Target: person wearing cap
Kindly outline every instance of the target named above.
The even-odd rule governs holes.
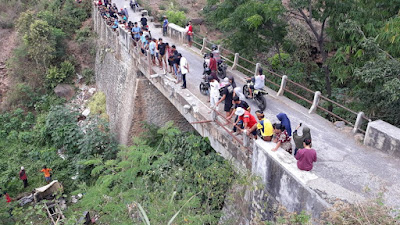
[[[262,140],[270,142],[272,139],[274,131],[273,127],[271,123],[268,119],[265,118],[263,111],[259,110],[256,111],[256,116],[259,121],[256,125],[252,127],[250,131],[256,130],[256,129],[260,131],[260,133]]]
[[[24,167],[22,166],[21,165],[21,169],[19,173],[19,178],[23,181],[24,187],[24,188],[28,187],[28,182],[26,172]]]
[[[244,109],[240,107],[238,107],[235,112],[236,115],[239,116],[239,121],[243,121],[243,126],[247,131],[248,136],[250,133],[254,135],[255,139],[257,139],[257,134],[256,130],[251,131],[251,129],[255,124],[256,126],[257,122],[254,116]],[[235,125],[237,124],[236,122]]]
[[[220,85],[219,83],[214,77],[210,76],[208,78],[210,86],[210,104],[211,108],[215,108],[216,104],[218,101],[220,93],[219,92]]]
[[[304,139],[303,144],[303,148],[299,150],[298,151],[295,157],[297,161],[297,167],[301,170],[308,171],[312,170],[313,166],[313,162],[316,162],[317,160],[317,155],[315,150],[311,148],[311,139]]]

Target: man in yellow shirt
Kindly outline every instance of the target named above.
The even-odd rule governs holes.
[[[273,132],[273,128],[271,123],[268,119],[264,118],[264,114],[262,111],[258,110],[256,112],[257,120],[258,118],[259,122],[253,126],[250,130],[250,132],[255,131],[253,130],[257,129],[260,131],[261,137],[264,141],[270,141],[272,140]]]
[[[52,171],[52,169],[48,168],[45,166],[43,166],[43,169],[39,172],[43,172],[45,177],[45,179],[47,183],[48,184],[49,184],[51,180],[51,176],[50,171]]]

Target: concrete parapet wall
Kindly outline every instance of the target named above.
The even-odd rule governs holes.
[[[381,120],[377,120],[369,123],[367,129],[364,140],[365,145],[373,147],[389,154],[396,157],[400,157],[400,129],[388,123]]]

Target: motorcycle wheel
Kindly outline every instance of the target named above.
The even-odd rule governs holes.
[[[247,84],[243,86],[243,93],[246,99],[248,99],[250,95],[249,89]]]
[[[209,91],[207,85],[205,83],[201,82],[199,86],[200,92],[200,93],[204,95],[208,95]]]
[[[263,95],[258,95],[258,97],[257,95],[255,99],[257,104],[257,105],[261,111],[264,111],[266,107],[266,100]]]
[[[217,74],[220,79],[224,79],[226,76],[226,71],[224,70],[220,70],[222,71],[218,70]]]

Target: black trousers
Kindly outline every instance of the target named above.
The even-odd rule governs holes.
[[[183,85],[181,86],[184,88],[186,88],[186,74],[182,74]]]
[[[23,179],[24,188],[28,187],[28,180],[26,178],[24,181]]]

